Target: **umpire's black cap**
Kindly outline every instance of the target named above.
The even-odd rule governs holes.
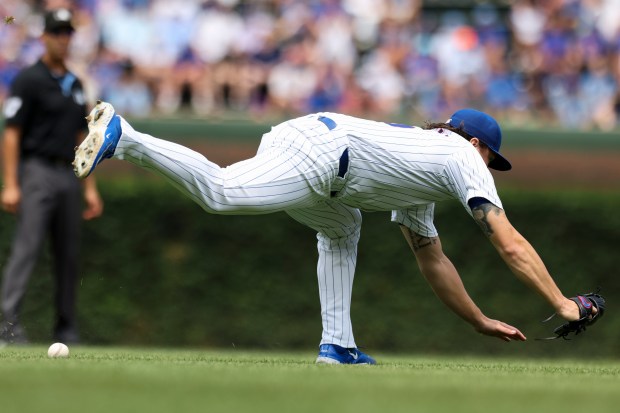
[[[49,33],[53,33],[63,31],[72,32],[74,31],[74,27],[72,23],[73,15],[70,10],[63,8],[58,9],[50,10],[45,12],[44,21],[44,31]]]

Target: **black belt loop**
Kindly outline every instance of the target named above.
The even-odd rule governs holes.
[[[339,163],[338,173],[337,176],[343,179],[348,170],[349,164],[349,157],[348,148],[344,150],[344,151],[340,158]],[[338,194],[339,190],[334,190],[336,191],[331,191],[330,196],[334,197]]]
[[[345,149],[341,157],[340,157],[338,174],[336,175],[339,177],[344,178],[345,175],[348,169],[349,163],[349,158],[348,149],[349,148]]]

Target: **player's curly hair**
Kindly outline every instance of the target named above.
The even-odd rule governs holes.
[[[455,127],[446,123],[435,123],[427,122],[422,129],[428,130],[433,129],[439,129],[440,134],[443,129],[448,130],[457,134],[458,134],[464,138],[469,141],[474,137],[463,130],[462,126]]]

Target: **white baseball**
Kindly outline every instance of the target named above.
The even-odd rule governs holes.
[[[65,344],[61,343],[54,343],[49,347],[48,352],[48,356],[51,358],[64,358],[69,357],[69,349]]]

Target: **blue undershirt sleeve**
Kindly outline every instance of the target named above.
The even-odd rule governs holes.
[[[491,203],[490,201],[485,198],[481,197],[475,197],[468,200],[468,205],[470,208],[472,210],[477,207],[483,204],[487,203]]]

